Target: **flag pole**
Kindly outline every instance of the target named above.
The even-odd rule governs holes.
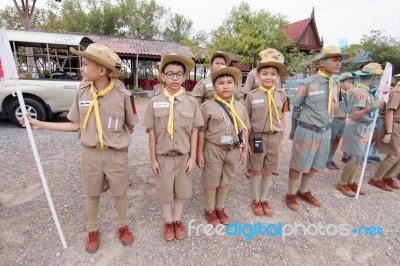
[[[37,149],[30,123],[29,122],[26,116],[26,112],[27,114],[25,103],[19,85],[19,80],[14,78],[15,89],[22,112],[31,146],[39,173],[41,180],[52,215],[60,238],[65,250],[67,246],[64,235],[62,231],[61,227],[54,205],[53,201],[50,194],[48,186],[43,169]]]

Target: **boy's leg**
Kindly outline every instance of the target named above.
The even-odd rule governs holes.
[[[224,203],[228,192],[228,188],[226,187],[221,187],[221,186],[217,188],[216,199],[216,213],[218,218],[222,224],[226,225],[230,223],[230,221],[229,217],[225,214],[224,207]]]
[[[100,242],[99,235],[99,229],[97,221],[98,219],[98,214],[100,197],[98,196],[90,197],[92,196],[87,196],[86,201],[86,207],[88,223],[88,229],[89,231],[87,240],[86,245],[86,251],[90,253],[93,253],[97,251],[99,247]]]
[[[263,211],[266,216],[272,216],[272,210],[269,206],[268,202],[267,201],[267,196],[272,180],[272,171],[268,169],[264,169],[263,172],[261,183],[261,192],[260,199]]]
[[[400,158],[396,158],[397,162],[386,172],[382,179],[387,185],[395,189],[400,189],[400,187],[392,177],[395,173],[400,167]]]
[[[126,193],[120,196],[114,196],[118,218],[118,222],[119,238],[123,245],[131,245],[133,241],[133,234],[129,229],[127,225],[127,202],[128,202],[127,198],[128,198]]]
[[[181,221],[181,216],[183,209],[184,204],[184,200],[175,198],[174,203],[175,210],[174,211],[174,225],[175,237],[179,240],[183,239],[186,235],[186,232],[183,225]]]

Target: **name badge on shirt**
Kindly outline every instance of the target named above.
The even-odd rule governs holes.
[[[79,101],[79,107],[89,107],[91,105],[92,101]]]
[[[233,136],[231,135],[221,135],[220,138],[220,144],[227,145],[232,145],[233,143]]]
[[[256,100],[252,100],[252,104],[257,104],[265,102],[264,101],[264,99],[254,99]]]
[[[153,103],[153,108],[168,108],[169,106],[169,102],[157,102]]]
[[[320,91],[311,92],[310,91],[309,96],[314,96],[318,95],[323,94],[326,92],[322,90]]]
[[[212,87],[212,83],[208,83],[210,84],[206,84],[205,87],[208,88]]]

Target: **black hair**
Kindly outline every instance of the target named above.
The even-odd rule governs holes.
[[[236,82],[235,77],[229,74],[222,74],[218,76],[213,80],[213,86],[215,84],[216,80],[222,77],[232,77],[236,83],[237,81]]]
[[[279,75],[279,69],[277,67],[271,66],[264,66],[260,68],[257,70],[257,73],[260,73],[261,70],[265,68],[273,68],[277,70],[277,71]]]
[[[226,65],[226,60],[224,56],[220,55],[217,55],[215,56],[211,59],[210,64],[214,64],[213,63],[216,58],[220,58],[224,59]]]
[[[377,75],[360,75],[360,81],[367,81],[375,77]]]
[[[173,62],[169,62],[165,65],[163,67],[161,72],[164,73],[165,68],[169,65],[173,65],[180,66],[182,67],[184,71],[183,71],[185,74],[186,70],[184,64],[178,61],[171,61]]]

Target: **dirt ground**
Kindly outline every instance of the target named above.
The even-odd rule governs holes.
[[[154,180],[149,165],[148,137],[140,124],[134,131],[129,153],[129,166],[134,185],[128,192],[129,201],[128,214],[129,224],[136,236],[133,246],[123,247],[118,240],[116,224],[116,212],[110,191],[101,196],[100,215],[101,246],[96,254],[87,254],[84,248],[87,233],[84,195],[80,175],[80,146],[75,133],[35,131],[34,135],[54,204],[68,245],[67,249],[63,248],[53,221],[28,140],[26,130],[18,128],[6,120],[0,120],[0,127],[0,218],[0,265],[219,265],[241,265],[245,263],[251,265],[398,265],[400,258],[400,232],[399,228],[400,210],[399,206],[400,191],[384,192],[366,183],[373,174],[377,165],[367,165],[363,186],[369,193],[358,200],[345,197],[333,187],[340,178],[341,170],[324,170],[317,173],[311,185],[311,190],[322,202],[322,206],[317,208],[299,200],[300,208],[296,213],[287,208],[284,202],[288,177],[288,166],[291,150],[291,142],[287,140],[285,150],[280,159],[279,176],[274,177],[268,198],[271,206],[275,212],[273,217],[257,217],[252,214],[249,181],[243,175],[244,166],[239,166],[236,179],[229,192],[225,207],[232,220],[242,224],[284,224],[286,230],[296,223],[309,228],[309,235],[305,235],[299,226],[298,235],[278,236],[256,236],[251,240],[246,240],[246,235],[224,236],[216,235],[208,236],[201,230],[200,235],[195,235],[195,230],[183,240],[166,242],[162,239],[163,225],[161,208],[155,196]],[[203,196],[200,181],[200,170],[196,169],[193,176],[193,197],[185,203],[183,221],[187,228],[190,221],[195,225],[205,224]],[[340,235],[337,231],[339,224],[347,224],[350,229],[366,226],[371,230]],[[314,225],[329,227],[331,237],[317,232]],[[137,108],[142,119],[146,101],[142,101]],[[339,161],[340,151],[335,160]],[[66,120],[62,116],[58,121]]]

